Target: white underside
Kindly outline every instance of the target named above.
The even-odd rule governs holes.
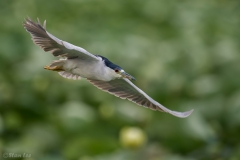
[[[119,74],[115,73],[115,71],[106,66],[102,60],[96,61],[88,61],[79,59],[75,58],[77,59],[66,59],[64,65],[63,64],[63,69],[67,72],[71,73],[71,74],[80,76],[84,78],[94,79],[96,80],[109,81],[121,77]]]

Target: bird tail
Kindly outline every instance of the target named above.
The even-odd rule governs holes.
[[[65,62],[65,60],[55,60],[57,61],[53,61],[50,65],[44,67],[44,69],[55,71],[60,72],[60,71],[64,71],[63,66]]]

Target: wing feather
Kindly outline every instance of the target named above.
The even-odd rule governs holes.
[[[189,116],[193,111],[194,110],[192,110],[185,112],[181,112],[173,111],[163,106],[157,102],[147,95],[147,94],[137,87],[129,80],[125,78],[121,79],[117,79],[110,81],[103,81],[88,79],[89,82],[100,89],[114,95],[123,99],[127,99],[141,106],[152,109],[152,110],[156,110],[169,113],[177,117],[184,118]]]
[[[65,71],[61,71],[57,73],[60,73],[58,74],[65,78],[70,79],[76,80],[80,80],[82,78],[80,76],[76,75],[73,74]]]
[[[66,57],[71,59],[72,58],[78,58],[86,60],[92,60],[97,61],[100,59],[99,58],[82,48],[71,44],[67,42],[61,40],[46,31],[46,21],[44,21],[43,27],[42,25],[39,20],[39,18],[37,23],[33,22],[30,18],[27,18],[23,24],[25,29],[29,32],[32,37],[33,42],[42,48],[43,50],[47,52],[49,51],[55,56]]]

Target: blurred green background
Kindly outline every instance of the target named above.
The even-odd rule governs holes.
[[[145,160],[238,160],[240,156],[240,54],[240,1],[214,0],[203,0],[199,1],[185,0],[181,1],[155,0],[123,0],[119,1],[101,0],[61,0],[57,1],[41,0],[0,0],[0,7],[0,148],[1,158],[3,153],[19,153],[22,157],[12,159],[52,160]],[[44,52],[31,41],[29,33],[24,30],[22,23],[27,16],[33,19],[47,20],[47,30],[54,35],[59,38],[84,48],[94,54],[99,54],[109,58],[113,62],[119,65],[138,80],[134,83],[159,102],[172,110],[183,111],[193,109],[195,110],[191,116],[185,119],[176,118],[166,113],[156,112],[115,97],[99,90],[85,80],[75,81],[62,78],[55,72],[44,70],[43,67],[55,59],[51,54]],[[31,154],[30,158],[23,157],[24,153]]]

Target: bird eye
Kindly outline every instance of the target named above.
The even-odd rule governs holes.
[[[115,72],[119,72],[119,70],[117,69],[115,69]]]

